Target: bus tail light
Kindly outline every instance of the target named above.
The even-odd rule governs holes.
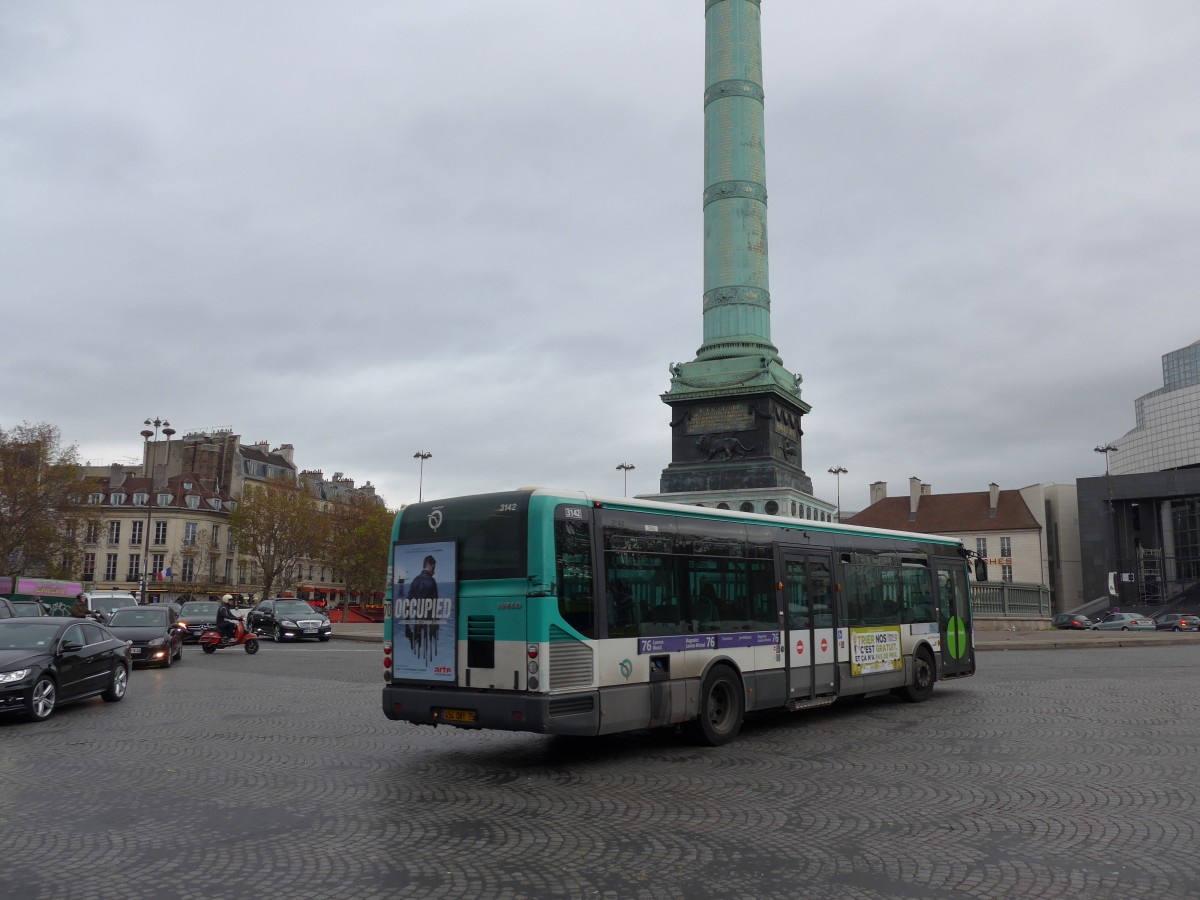
[[[384,642],[383,646],[384,658],[384,665],[386,669],[391,669],[392,665],[392,648],[393,646],[391,642]]]

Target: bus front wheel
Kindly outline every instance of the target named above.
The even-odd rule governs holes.
[[[902,696],[910,702],[921,702],[929,699],[933,692],[935,677],[935,668],[933,660],[928,651],[922,648],[913,655],[913,682],[904,688]]]
[[[744,714],[744,696],[740,681],[734,672],[726,666],[717,666],[707,675],[701,688],[699,714],[696,726],[697,737],[710,746],[720,746],[734,739],[740,731]]]

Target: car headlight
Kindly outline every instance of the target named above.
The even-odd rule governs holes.
[[[13,683],[23,680],[32,670],[28,668],[20,670],[17,670],[0,674],[0,683]]]
[[[282,620],[281,623],[284,627],[290,628],[294,628],[298,627],[296,623],[292,621],[288,620]]]
[[[166,638],[158,638],[152,640],[148,642],[148,647],[159,647],[163,646],[166,642]]]

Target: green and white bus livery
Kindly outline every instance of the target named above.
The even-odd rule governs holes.
[[[929,698],[936,681],[975,674],[975,657],[968,586],[968,553],[958,539],[536,488],[414,504],[401,511],[394,525],[384,649],[383,712],[390,720],[568,735],[595,735],[684,724],[708,744],[719,745],[736,737],[746,712],[780,708],[796,710],[827,705],[841,697],[894,691],[912,702]],[[987,579],[983,560],[976,560],[976,579]]]

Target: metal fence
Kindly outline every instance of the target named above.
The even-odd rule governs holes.
[[[1002,583],[998,584],[988,584],[972,583],[971,588],[971,600],[974,616],[1026,617],[1048,617],[1052,615],[1052,607],[1050,591],[1047,587],[1031,584]]]

